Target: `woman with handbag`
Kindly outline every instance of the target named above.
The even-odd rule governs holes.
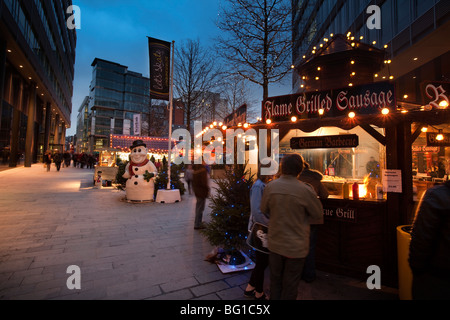
[[[267,183],[273,179],[275,172],[270,172],[272,175],[261,175],[261,168],[269,168],[273,162],[271,159],[267,165],[260,164],[257,175],[257,179],[250,191],[250,203],[251,211],[248,228],[250,233],[256,232],[256,226],[258,226],[267,229],[269,222],[268,218],[260,211],[260,205],[264,189]],[[269,258],[268,249],[267,251],[262,248],[262,250],[255,247],[255,254],[256,256],[255,267],[252,272],[249,282],[245,290],[244,295],[246,297],[252,298],[253,297],[258,300],[266,300],[267,298],[263,289],[265,271],[269,263]],[[261,239],[263,246],[265,241],[262,241],[266,235],[260,235],[261,231],[258,231],[257,237]],[[276,165],[276,170],[278,170],[278,165]]]

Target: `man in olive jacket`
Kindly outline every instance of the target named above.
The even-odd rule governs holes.
[[[270,270],[270,284],[271,299],[276,300],[280,299],[295,300],[297,296],[298,285],[301,278],[304,263],[309,251],[310,231],[310,220],[316,220],[321,218],[323,214],[323,207],[315,192],[311,186],[296,179],[304,167],[301,155],[293,154],[283,158],[281,165],[281,176],[267,185],[264,191],[261,203],[261,210],[270,218],[269,227],[268,244],[270,252],[269,262]]]

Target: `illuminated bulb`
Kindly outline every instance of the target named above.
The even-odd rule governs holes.
[[[443,100],[439,102],[439,107],[442,108],[447,108],[449,104],[448,101],[444,100]]]
[[[249,126],[249,124],[248,123],[244,123],[243,127],[244,125],[244,128],[248,128]]]
[[[323,115],[324,113],[324,109],[319,109],[318,111],[319,115]]]
[[[321,67],[317,67],[317,70],[320,71],[321,69]]]
[[[406,94],[402,97],[405,99],[409,98],[408,97],[408,95]]]
[[[306,55],[303,55],[303,59],[307,58],[306,57]]]
[[[417,61],[419,59],[416,57],[412,59],[415,61]]]
[[[297,121],[297,117],[296,116],[292,116],[291,119],[292,122],[296,122]]]
[[[352,71],[351,76],[355,76],[356,74],[357,73],[353,72]]]
[[[374,77],[378,77],[378,74],[375,74]]]
[[[228,127],[224,125],[223,127],[222,125],[222,130],[226,130],[227,128]]]
[[[304,88],[304,85],[302,84],[299,86],[302,88]]]
[[[222,126],[224,124],[221,122],[219,122],[219,126]]]
[[[213,126],[217,126],[217,122],[215,120],[213,123]]]
[[[213,127],[212,123],[209,127],[212,129]]]
[[[393,79],[395,77],[391,76],[390,75],[389,79]]]
[[[267,119],[266,122],[266,124],[271,124],[272,123],[271,119]]]
[[[355,45],[354,41],[353,43],[352,41],[351,46],[354,47]]]
[[[315,80],[319,80],[319,77],[315,77]]]
[[[351,60],[350,63],[353,64],[356,62],[353,60]]]
[[[424,133],[428,131],[428,128],[426,127],[422,127],[421,129],[422,133],[423,131]]]
[[[444,137],[442,133],[442,130],[439,130],[439,132],[436,137],[437,142],[438,141],[440,141],[444,140]]]
[[[362,36],[360,36],[360,40],[361,40],[365,37]]]
[[[312,54],[315,54],[315,50],[312,50]]]
[[[388,45],[386,44],[385,43],[384,48],[388,48]]]
[[[351,86],[349,87],[353,86],[353,83],[349,83],[348,86]]]
[[[387,108],[383,108],[381,111],[382,114],[385,115],[389,114],[390,110]]]
[[[348,117],[350,118],[354,118],[356,116],[355,112],[349,112]]]
[[[293,65],[291,65],[291,69],[294,69],[296,67]]]
[[[372,44],[375,45],[376,43],[376,41],[373,41]]]
[[[330,37],[333,37],[335,35],[332,33],[331,32]]]

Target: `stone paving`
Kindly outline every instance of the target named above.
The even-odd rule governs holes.
[[[249,271],[227,274],[222,274],[216,265],[203,260],[214,249],[199,232],[193,229],[195,196],[184,194],[181,202],[173,204],[148,203],[134,204],[124,202],[125,192],[110,188],[96,189],[92,187],[93,170],[76,168],[63,168],[58,173],[54,167],[47,173],[42,164],[36,164],[29,168],[22,167],[0,171],[0,300],[126,300],[158,299],[163,300],[241,300],[250,275]],[[368,290],[363,282],[348,278],[319,272],[318,279],[310,284],[301,282],[298,299],[368,299],[398,299],[396,289]],[[81,275],[81,289],[69,290],[66,283],[70,275],[66,269],[72,265],[80,266]],[[208,202],[203,219],[208,220]]]

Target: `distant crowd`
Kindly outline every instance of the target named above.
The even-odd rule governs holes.
[[[98,156],[92,154],[88,154],[84,152],[80,153],[73,153],[66,151],[62,153],[56,150],[52,153],[49,149],[44,156],[44,162],[47,166],[47,171],[49,171],[51,163],[54,162],[58,172],[60,170],[61,166],[70,167],[72,161],[73,167],[93,169],[98,162]]]

